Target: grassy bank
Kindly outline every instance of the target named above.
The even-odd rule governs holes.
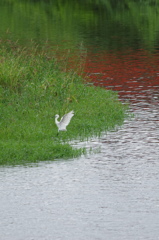
[[[125,115],[125,107],[119,102],[115,93],[96,87],[90,87],[85,84],[81,76],[77,75],[74,71],[64,71],[67,62],[59,63],[53,54],[48,56],[47,51],[40,51],[36,49],[23,49],[16,46],[12,47],[1,47],[0,52],[0,144],[0,164],[18,164],[30,162],[36,162],[42,160],[51,160],[61,158],[70,158],[79,156],[85,151],[82,149],[73,149],[68,143],[69,140],[76,139],[84,139],[93,136],[99,136],[102,131],[106,131],[114,128],[114,126],[123,122]],[[57,137],[57,128],[54,122],[54,115],[58,113],[60,116],[71,110],[74,110],[75,114],[67,131],[62,133]]]

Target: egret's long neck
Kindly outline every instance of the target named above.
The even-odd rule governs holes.
[[[60,116],[55,116],[55,122],[57,126],[59,123],[59,121],[57,120],[59,117]]]

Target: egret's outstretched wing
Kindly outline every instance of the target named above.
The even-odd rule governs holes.
[[[70,111],[70,112],[66,114],[61,118],[60,123],[61,127],[66,128],[64,127],[68,127],[67,126],[70,122],[71,119],[74,115],[74,111]]]

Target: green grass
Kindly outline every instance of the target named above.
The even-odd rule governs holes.
[[[69,140],[78,139],[82,140],[87,139],[92,136],[100,136],[102,132],[112,129],[117,125],[121,125],[125,117],[125,113],[126,107],[122,103],[118,101],[117,95],[113,92],[97,87],[90,87],[85,84],[83,78],[74,71],[63,71],[67,69],[67,62],[59,63],[53,54],[48,57],[48,52],[36,49],[24,49],[17,47],[11,48],[1,47],[0,52],[0,144],[0,165],[24,164],[30,162],[36,162],[44,160],[52,160],[60,158],[71,158],[79,156],[86,151],[83,149],[75,149],[68,144]],[[61,116],[71,110],[74,110],[75,115],[72,119],[70,124],[67,129],[67,132],[61,132],[57,138],[57,128],[54,122],[54,117],[57,112]]]

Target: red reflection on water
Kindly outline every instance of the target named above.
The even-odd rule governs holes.
[[[113,89],[113,90],[118,91],[120,96],[122,97],[129,94],[138,96],[145,95],[145,97],[149,95],[148,93],[153,91],[158,93],[159,87],[159,53],[151,54],[148,52],[143,50],[135,51],[128,51],[123,54],[119,53],[101,52],[95,53],[89,52],[87,58],[85,71],[89,76],[94,85],[102,86]]]

